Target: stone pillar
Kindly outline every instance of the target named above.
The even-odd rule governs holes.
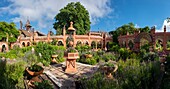
[[[94,49],[97,49],[97,41],[95,42],[96,48]]]
[[[166,48],[166,26],[164,26],[164,30],[163,41],[163,49],[165,52]]]
[[[129,48],[128,44],[128,40],[126,38],[126,48]]]
[[[88,38],[89,45],[91,48],[91,40],[90,39],[91,33],[89,31]]]
[[[156,46],[155,37],[155,26],[151,28],[151,30],[152,42],[153,48],[157,47]]]
[[[65,49],[66,47],[66,31],[65,26],[64,24],[63,31],[63,42]]]
[[[48,32],[47,37],[47,42],[51,41],[50,40],[50,32]]]

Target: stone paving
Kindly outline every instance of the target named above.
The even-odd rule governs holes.
[[[64,62],[60,64],[56,64],[49,66],[51,67],[47,67],[46,66],[45,71],[50,71],[58,80],[59,78],[59,80],[62,85],[61,89],[75,89],[75,83],[74,81],[79,78],[82,77],[88,77],[95,73],[96,72],[98,68],[98,66],[94,66],[85,64],[79,63],[76,62],[77,68],[77,72],[73,73],[65,73],[65,69],[66,65],[65,67],[65,62]]]

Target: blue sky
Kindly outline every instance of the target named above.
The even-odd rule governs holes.
[[[80,1],[90,13],[90,19],[92,23],[91,26],[91,30],[94,31],[111,31],[122,25],[126,24],[130,22],[134,23],[137,27],[142,27],[147,26],[151,27],[155,25],[156,26],[158,30],[160,30],[163,24],[164,20],[168,17],[170,17],[170,8],[169,10],[170,5],[170,1],[168,0],[1,0],[0,3],[0,21],[13,22],[17,24],[17,28],[19,28],[19,23],[18,23],[20,20],[25,24],[26,19],[30,19],[31,23],[35,29],[40,31],[44,33],[46,33],[50,30],[55,31],[52,27],[54,22],[54,17],[59,11],[62,8],[70,2],[73,2]]]

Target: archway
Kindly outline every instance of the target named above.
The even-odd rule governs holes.
[[[149,41],[147,39],[143,38],[141,38],[140,41],[140,47],[144,46],[145,45],[149,44]]]
[[[157,39],[156,42],[155,49],[156,49],[160,50],[158,51],[163,50],[163,41],[161,39]]]
[[[102,48],[102,42],[101,41],[97,43],[97,48],[100,49]]]
[[[7,46],[3,45],[2,46],[1,52],[6,52],[6,47]]]
[[[126,47],[126,43],[127,42],[123,41],[122,47]]]
[[[86,40],[85,45],[89,45],[88,40],[87,42]]]
[[[81,41],[77,41],[76,46],[80,46],[82,44]]]
[[[63,46],[64,45],[62,41],[58,41],[58,46]]]
[[[27,42],[27,46],[30,46],[30,42]]]
[[[135,47],[136,49],[134,50],[138,50],[143,46],[145,46],[146,47],[151,45],[153,41],[151,35],[149,33],[143,32],[139,34],[135,37],[134,44],[135,42]]]
[[[96,47],[96,42],[94,41],[92,41],[91,46],[92,49],[95,49]]]
[[[134,46],[134,44],[131,39],[128,44],[129,48],[132,50]]]
[[[166,48],[167,46],[167,50],[170,50],[170,40],[168,40],[166,46],[167,44]]]
[[[25,43],[23,41],[22,46],[25,47]]]
[[[106,45],[107,51],[109,48],[109,42],[107,42]]]

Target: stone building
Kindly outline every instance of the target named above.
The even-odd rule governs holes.
[[[10,48],[12,49],[13,48],[16,46],[21,47],[19,48],[30,46],[39,42],[52,42],[53,40],[57,40],[57,45],[64,45],[62,46],[66,47],[66,41],[69,36],[69,34],[66,34],[66,30],[68,30],[64,28],[66,27],[63,27],[63,34],[61,35],[50,35],[50,32],[46,35],[40,32],[33,29],[31,25],[29,20],[27,20],[27,21],[24,28],[26,29],[23,29],[22,23],[20,20],[20,28],[19,30],[20,34],[16,42],[11,44]],[[106,49],[106,44],[111,41],[112,41],[112,36],[111,36],[106,32],[101,32],[97,31],[99,32],[89,32],[88,34],[82,35],[77,35],[75,31],[73,35],[74,41],[74,47],[78,44],[79,44],[86,45],[84,44],[91,46],[95,45],[95,47],[94,49],[100,48],[101,49]],[[8,43],[6,42],[0,42],[0,48],[1,52],[8,51],[9,49]]]
[[[127,32],[127,35],[122,35],[124,36],[120,35],[118,38],[119,44],[121,47],[125,47],[136,51],[139,51],[140,47],[147,43],[151,45],[151,47],[152,47],[159,50],[163,50],[167,52],[170,52],[170,44],[169,46],[170,40],[170,32],[167,32],[166,26],[164,26],[164,32],[155,32],[156,29],[154,28],[156,27],[152,27],[150,33],[142,32],[141,33],[138,31],[137,31],[133,34],[128,34]]]

